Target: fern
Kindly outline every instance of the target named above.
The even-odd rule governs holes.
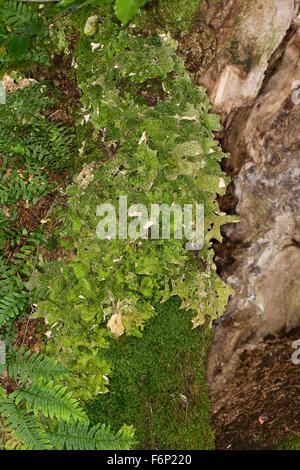
[[[48,426],[48,430],[43,428],[37,416],[30,414],[16,403],[16,401],[11,397],[3,399],[0,403],[0,410],[5,419],[6,432],[11,434],[6,443],[6,448],[28,450],[48,450],[52,449],[65,450],[125,450],[130,449],[134,441],[134,428],[124,425],[117,433],[113,433],[108,426],[98,424],[90,428],[89,422],[83,423],[77,423],[72,420],[67,423],[59,421],[53,426]]]
[[[48,442],[44,432],[41,428],[39,423],[36,417],[32,415],[29,415],[19,406],[15,402],[12,398],[6,398],[0,402],[0,410],[4,417],[6,415],[5,424],[8,432],[12,434],[11,438],[7,444],[13,447],[17,447],[21,444],[23,450],[29,449],[34,450],[40,450],[49,448]]]
[[[15,399],[17,405],[24,400],[26,400],[26,405],[27,411],[33,411],[35,415],[40,411],[46,417],[50,417],[52,420],[54,417],[67,421],[72,417],[76,421],[86,421],[87,419],[85,414],[79,406],[79,402],[74,398],[72,396],[72,392],[67,392],[67,387],[55,384],[51,381],[45,385],[42,381],[38,381],[28,387],[21,390],[16,390],[10,396]]]
[[[6,264],[6,260],[4,256],[0,256],[0,298],[4,297],[7,292],[18,292],[22,291],[23,287],[23,283],[19,276],[19,272],[16,271],[13,266]],[[3,227],[0,218],[0,231]]]
[[[0,374],[7,368],[9,376],[15,380],[20,379],[23,389],[14,391],[7,398],[4,391],[0,386],[0,417],[4,418],[3,422],[6,436],[6,448],[27,450],[56,449],[78,450],[95,449],[105,449],[110,450],[129,449],[133,443],[133,428],[125,425],[116,433],[111,432],[108,426],[98,424],[90,428],[88,419],[85,413],[79,406],[78,401],[73,398],[72,393],[67,392],[67,388],[49,381],[46,385],[44,381],[52,377],[61,378],[66,372],[57,361],[34,354],[30,356],[30,352],[16,351],[11,347],[7,357],[7,363],[0,366]],[[37,380],[26,388],[27,378]]]
[[[44,111],[52,105],[51,101],[44,92],[45,90],[45,85],[41,83],[34,83],[32,86],[16,90],[15,92],[7,94],[6,105],[5,107],[0,107],[1,117],[1,122],[5,122],[7,126],[17,125],[18,127],[22,126],[25,131],[28,124],[36,124],[37,117],[41,118]],[[6,133],[3,137],[3,141],[5,141],[8,134]],[[5,132],[5,127],[1,130]]]
[[[69,165],[73,151],[74,135],[71,128],[65,127],[44,118],[44,111],[54,103],[45,95],[45,84],[35,84],[30,87],[21,89],[13,93],[8,94],[6,106],[0,109],[0,139],[1,153],[7,157],[2,163],[3,174],[0,179],[5,178],[7,162],[13,157],[18,158],[22,155],[27,167],[25,172],[21,172],[24,179],[23,185],[15,171],[10,174],[10,181],[5,183],[10,186],[9,194],[11,199],[15,199],[19,196],[14,196],[14,192],[24,194],[26,199],[31,198],[34,193],[44,190],[43,185],[47,180],[45,173],[41,168],[41,164],[48,169],[53,169],[57,171],[62,171]],[[29,189],[24,188],[24,182],[29,185]],[[27,180],[32,174],[35,179]],[[1,199],[7,197],[2,194]],[[58,97],[57,91],[54,97]],[[52,189],[47,186],[47,190]]]
[[[85,450],[125,450],[130,448],[133,442],[133,431],[131,427],[122,427],[115,435],[108,426],[98,424],[92,427],[89,427],[88,423],[76,423],[72,421],[66,423],[59,421],[50,435],[51,439],[50,441],[51,445],[59,450],[74,450],[78,449]]]
[[[0,328],[9,322],[13,323],[17,316],[23,312],[28,302],[28,296],[24,292],[24,280],[31,275],[37,245],[45,244],[46,240],[41,224],[35,231],[29,232],[19,224],[18,206],[21,198],[25,202],[27,207],[36,205],[40,197],[54,192],[58,184],[50,181],[49,170],[63,171],[69,167],[73,152],[74,135],[71,128],[61,126],[45,118],[45,111],[51,107],[58,94],[51,89],[52,100],[46,95],[44,84],[34,84],[12,93],[8,93],[6,106],[0,106],[0,146],[1,150],[0,167],[0,219],[0,249],[18,246],[10,260],[9,267],[5,256],[0,256]]]
[[[1,5],[0,12],[0,17],[5,23],[8,26],[12,29],[17,30],[18,32],[22,31],[29,26],[32,22],[38,18],[37,14],[32,10],[31,6],[23,2],[20,2],[16,0],[7,0]]]
[[[45,65],[49,64],[48,53],[45,40],[49,35],[47,26],[45,29],[43,20],[39,14],[38,5],[16,0],[0,0],[0,44],[5,46],[1,52],[0,63],[2,66],[11,64],[20,61],[35,61]],[[41,40],[43,44],[42,51],[40,50]]]
[[[29,350],[25,352],[21,348],[14,357],[8,355],[7,360],[7,364],[9,376],[17,380],[18,376],[29,378],[33,380],[44,379],[42,380],[60,379],[68,373],[58,361],[51,357],[47,358],[40,354],[35,353],[31,354]]]
[[[11,293],[3,297],[0,301],[0,328],[13,318],[16,318],[22,310],[26,300],[26,292],[22,291],[21,293]]]

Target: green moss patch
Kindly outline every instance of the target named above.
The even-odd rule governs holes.
[[[145,8],[141,9],[138,15],[134,19],[134,23],[136,23],[138,28],[144,31],[154,32],[165,31],[165,29],[173,32],[182,31],[187,31],[193,22],[196,14],[202,4],[202,0],[178,0],[170,4],[169,0],[155,0],[148,3]]]
[[[210,427],[210,410],[205,381],[205,361],[210,335],[206,326],[191,331],[190,325],[191,315],[186,311],[178,309],[180,303],[178,299],[173,299],[159,306],[159,315],[148,323],[147,329],[141,339],[124,337],[114,341],[106,355],[113,369],[113,374],[110,383],[110,393],[99,396],[86,407],[90,420],[95,422],[106,422],[116,429],[122,423],[129,423],[134,425],[136,429],[137,449],[212,449],[213,439]]]
[[[288,437],[278,440],[274,447],[275,450],[300,450],[300,436],[290,436]]]

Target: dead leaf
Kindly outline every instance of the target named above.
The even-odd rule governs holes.
[[[92,51],[93,53],[95,50],[96,49],[99,47],[100,47],[100,43],[92,43],[94,42],[91,43]]]
[[[259,423],[262,424],[268,419],[268,417],[263,415],[262,415],[260,416],[259,417]]]
[[[140,145],[145,141],[147,141],[146,132],[147,131],[143,131],[142,135],[138,143],[138,145]]]
[[[122,318],[121,314],[117,313],[114,313],[108,322],[107,325],[108,327],[114,335],[119,336],[123,335],[125,330],[124,331],[124,327],[122,323]]]
[[[95,161],[85,166],[76,178],[76,181],[82,189],[86,189],[86,188],[94,178],[93,170],[98,165]]]

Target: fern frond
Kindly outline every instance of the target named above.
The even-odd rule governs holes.
[[[24,400],[26,401],[26,408],[28,412],[33,411],[35,415],[40,411],[46,417],[54,418],[55,417],[64,421],[68,421],[72,418],[76,421],[87,421],[86,415],[79,405],[79,402],[73,396],[71,392],[67,392],[67,387],[56,385],[51,381],[46,384],[39,381],[26,388],[21,389],[23,390],[16,390],[10,396],[15,399],[17,405]]]
[[[120,429],[117,433],[113,433],[108,426],[98,424],[90,428],[88,423],[76,423],[73,421],[66,423],[59,421],[50,433],[52,437],[49,439],[52,446],[59,450],[129,450],[133,443],[133,433],[132,428],[128,427]]]
[[[11,28],[21,31],[31,23],[37,18],[37,14],[32,9],[29,5],[23,2],[19,2],[16,0],[9,0],[5,1],[0,10],[0,16],[2,20],[5,24]]]
[[[16,380],[20,373],[22,383],[23,381],[23,377],[29,377],[33,380],[45,379],[47,380],[56,379],[60,379],[68,373],[60,363],[56,359],[49,357],[45,357],[40,354],[34,353],[30,356],[30,349],[24,353],[24,350],[19,350],[14,357],[8,355],[6,363],[7,363],[9,375]]]
[[[26,292],[22,291],[21,293],[11,293],[3,297],[0,301],[0,327],[4,326],[5,324],[13,318],[16,318],[23,309],[25,302],[26,296]]]
[[[9,433],[11,433],[11,438],[7,445],[15,447],[20,447],[20,443],[22,449],[41,450],[50,448],[45,434],[42,430],[38,421],[35,416],[29,415],[10,398],[6,398],[0,402],[0,410],[5,419],[5,425]]]

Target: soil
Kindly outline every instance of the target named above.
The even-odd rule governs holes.
[[[291,357],[294,351],[291,346],[294,341],[300,339],[300,328],[287,334],[283,334],[276,337],[267,338],[252,351],[246,351],[241,355],[240,364],[235,373],[233,380],[224,387],[221,396],[212,396],[212,424],[216,440],[216,448],[236,450],[249,449],[272,449],[278,440],[291,435],[299,436],[300,406],[299,392],[300,388],[300,365],[293,364]]]
[[[72,66],[72,53],[67,56],[62,53],[60,54],[55,53],[52,57],[52,67],[48,68],[38,65],[36,70],[26,72],[25,75],[27,79],[33,79],[37,77],[39,81],[48,81],[53,88],[53,94],[56,89],[60,91],[60,95],[55,101],[52,108],[48,109],[45,114],[45,117],[55,122],[60,122],[64,125],[73,125],[75,121],[75,109],[80,107],[80,100],[82,93],[77,86],[77,78],[75,69]],[[75,49],[79,35],[74,35],[72,39],[72,49]]]
[[[46,328],[46,325],[43,319],[33,319],[29,320],[28,318],[24,316],[19,319],[15,324],[17,336],[16,337],[15,345],[18,349],[23,346],[25,351],[29,350],[33,353],[38,353],[40,352],[44,334],[43,334]],[[7,375],[7,370],[0,377],[0,385],[4,388],[7,393],[10,393],[19,388],[15,380]]]
[[[80,91],[77,87],[75,72],[71,67],[71,60],[62,55],[54,54],[53,59],[53,66],[50,70],[42,69],[38,72],[39,80],[48,80],[53,87],[60,89],[60,94],[52,107],[45,112],[45,117],[53,121],[72,126],[75,119],[75,107],[79,105]],[[36,230],[41,223],[41,219],[48,219],[43,231],[48,239],[60,222],[52,213],[53,206],[58,202],[64,203],[64,196],[59,191],[40,197],[34,206],[28,207],[21,197],[17,204],[17,218],[11,229],[26,228],[28,232]],[[16,340],[14,344],[17,350],[22,347],[32,353],[40,353],[45,338],[46,322],[42,319],[31,319],[28,311],[29,316],[22,316],[15,323]],[[37,253],[42,254],[44,261],[48,260],[52,261],[64,256],[70,261],[74,253],[68,253],[59,245],[51,250],[40,246]],[[20,245],[12,244],[8,238],[2,252],[6,255],[7,264],[26,242],[26,237],[20,239]],[[18,389],[19,384],[8,375],[6,370],[0,377],[0,384],[8,394]],[[7,75],[5,80],[9,85],[8,89],[12,91],[23,86],[29,86],[35,77],[35,73],[28,72],[25,79],[19,85]],[[56,188],[64,187],[69,178],[67,172],[58,175],[53,171],[48,171],[50,182],[55,184]]]

